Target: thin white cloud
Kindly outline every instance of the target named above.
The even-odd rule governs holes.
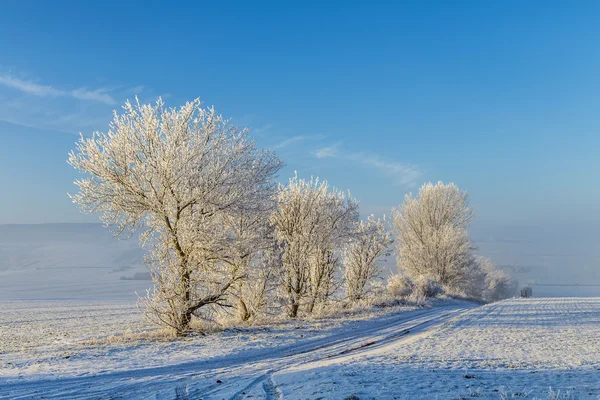
[[[269,130],[273,127],[273,125],[269,123],[261,127],[255,128],[254,127],[252,131],[256,134],[263,133]]]
[[[71,97],[76,99],[85,100],[96,101],[112,105],[117,103],[108,93],[108,89],[101,89],[91,90],[84,88],[80,88],[73,90],[62,90],[49,85],[42,85],[35,82],[23,80],[10,75],[0,75],[0,85],[18,90],[24,93],[34,95],[40,97]]]
[[[129,92],[136,95],[140,94],[145,90],[145,86],[143,85],[139,85],[128,88],[128,90]]]
[[[418,178],[422,175],[421,171],[415,166],[392,161],[385,160],[378,156],[368,155],[361,153],[348,155],[348,158],[379,170],[391,177],[395,179],[397,183],[411,187],[414,187],[417,183]]]
[[[70,92],[71,96],[77,99],[86,100],[92,100],[101,102],[112,105],[117,102],[103,89],[99,89],[91,91],[83,88],[79,88]]]
[[[418,167],[411,165],[388,160],[376,155],[361,153],[348,153],[340,150],[340,142],[331,146],[321,148],[312,154],[321,159],[326,158],[337,158],[351,161],[378,170],[383,174],[391,178],[398,184],[411,187],[415,187],[422,174]]]
[[[290,145],[308,140],[318,139],[322,138],[322,136],[316,135],[297,135],[299,136],[294,136],[290,138],[286,139],[279,143],[273,146],[274,149],[279,149],[284,148]]]
[[[321,159],[326,158],[338,157],[340,154],[338,149],[340,145],[339,143],[326,147],[321,148],[314,152],[314,154],[316,157]]]
[[[50,86],[39,85],[39,84],[33,82],[21,80],[8,75],[0,75],[0,84],[20,91],[25,93],[32,94],[38,96],[57,96],[62,95],[62,92],[57,90]]]

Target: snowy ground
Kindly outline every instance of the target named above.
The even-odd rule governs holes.
[[[372,398],[446,399],[475,397],[498,399],[502,390],[506,391],[509,398],[547,398],[548,387],[563,393],[571,391],[576,398],[600,398],[600,299],[563,298],[559,299],[515,299],[481,307],[464,313],[443,325],[361,354],[357,353],[333,360],[304,364],[276,373],[273,378],[284,398],[296,399],[320,397],[333,399],[355,394],[359,399]]]
[[[377,311],[345,321],[338,319],[280,324],[266,328],[254,328],[247,331],[233,330],[176,341],[83,345],[81,340],[118,333],[119,326],[130,331],[147,329],[133,305],[121,303],[87,303],[74,308],[71,302],[49,303],[5,302],[0,305],[0,398],[99,399],[343,399],[351,397],[362,399],[456,399],[476,397],[488,399],[513,398],[547,398],[548,386],[561,391],[571,390],[577,398],[597,399],[600,394],[600,299],[549,299],[511,300],[481,307],[459,302],[449,303],[429,309]]]
[[[100,224],[44,224],[42,225],[0,225],[0,300],[31,299],[47,300],[52,299],[136,300],[135,291],[144,295],[146,288],[151,287],[151,281],[142,279],[149,273],[142,261],[144,252],[140,247],[137,238],[126,240],[118,240]]]
[[[61,377],[71,377],[143,368],[164,366],[228,356],[242,352],[248,354],[286,345],[296,345],[303,341],[320,339],[370,322],[360,322],[366,319],[415,311],[423,312],[414,306],[399,306],[392,309],[374,309],[370,311],[351,314],[343,318],[296,322],[285,321],[271,326],[228,329],[216,333],[178,340],[153,340],[114,341],[98,340],[114,335],[133,334],[153,329],[146,322],[135,305],[129,302],[28,301],[0,301],[0,387],[4,377],[21,381]]]

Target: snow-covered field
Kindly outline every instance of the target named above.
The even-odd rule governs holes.
[[[441,302],[436,307],[416,309],[410,307],[372,311],[341,318],[281,323],[261,328],[235,329],[173,341],[88,341],[119,333],[133,333],[149,329],[132,303],[120,302],[11,301],[0,303],[0,399],[240,399],[246,398],[323,399],[376,399],[547,398],[548,388],[565,393],[570,390],[575,398],[598,398],[600,394],[600,298],[514,299],[480,307],[465,302]]]
[[[151,287],[151,280],[138,279],[149,273],[142,261],[144,252],[140,247],[138,239],[121,240],[114,238],[111,233],[100,224],[44,224],[40,225],[0,225],[0,300],[28,299],[41,299],[125,300],[136,301],[135,291],[144,295],[146,288]]]
[[[285,398],[309,398],[313,395],[339,399],[352,393],[359,398],[392,398],[453,399],[474,397],[496,399],[501,398],[501,393],[509,398],[547,398],[549,386],[563,394],[570,391],[575,398],[600,398],[600,298],[542,299],[515,299],[480,307],[464,313],[443,325],[366,352],[328,361],[321,361],[300,365],[275,374],[274,379]]]
[[[265,327],[234,328],[211,334],[179,340],[171,340],[159,334],[158,340],[138,339],[139,335],[127,335],[152,330],[132,302],[22,301],[6,301],[0,303],[2,310],[0,322],[0,377],[18,381],[45,379],[49,377],[71,377],[104,373],[108,371],[126,371],[136,368],[159,367],[187,362],[204,361],[216,357],[230,356],[242,352],[248,354],[285,345],[295,345],[304,340],[313,340],[327,337],[335,332],[351,329],[365,319],[389,314],[390,310],[375,310],[347,315],[343,318],[296,322],[285,321]],[[391,313],[402,313],[420,310],[416,306],[397,306]],[[133,340],[101,340],[114,335],[126,335]]]

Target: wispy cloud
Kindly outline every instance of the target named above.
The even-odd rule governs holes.
[[[273,126],[273,125],[269,123],[260,127],[252,129],[253,133],[257,134],[266,132],[270,130]]]
[[[298,143],[303,142],[309,140],[317,140],[322,138],[322,136],[316,135],[298,135],[284,140],[279,143],[274,145],[273,148],[275,149],[279,149],[284,148],[295,143]]]
[[[337,158],[346,160],[360,164],[377,170],[394,180],[398,184],[411,187],[415,187],[422,173],[417,166],[411,165],[389,160],[377,155],[362,153],[357,153],[345,152],[340,149],[340,142],[333,145],[319,149],[313,153],[316,157],[321,159],[328,158]]]
[[[385,160],[378,156],[368,155],[361,153],[356,154],[352,154],[348,157],[367,166],[372,167],[381,171],[388,176],[395,178],[397,183],[408,186],[413,187],[417,184],[417,180],[421,177],[422,173],[416,166],[392,161]]]
[[[0,63],[0,120],[16,124],[54,132],[84,133],[105,129],[112,116],[111,110],[128,98],[132,99],[134,95],[139,97],[143,103],[153,103],[159,95],[152,89],[141,85],[107,82],[95,85],[57,84],[40,80],[24,71],[16,71],[3,67]],[[163,94],[163,98],[169,97]]]
[[[69,97],[81,100],[85,100],[96,101],[111,105],[116,104],[116,102],[108,92],[108,89],[100,89],[90,90],[86,88],[79,88],[72,90],[64,90],[48,85],[44,85],[31,81],[23,80],[10,75],[0,75],[0,85],[18,90],[24,93],[42,97]]]
[[[105,89],[89,90],[82,88],[71,91],[71,92],[65,94],[70,94],[73,98],[84,100],[92,100],[102,102],[106,104],[116,104],[116,101],[109,95]]]
[[[321,159],[326,158],[339,157],[337,156],[344,155],[339,152],[339,147],[342,143],[336,143],[336,144],[326,147],[321,148],[314,152],[314,154],[316,157]]]

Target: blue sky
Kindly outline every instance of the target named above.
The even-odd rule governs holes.
[[[284,181],[297,170],[301,176],[318,175],[340,189],[348,189],[360,200],[364,212],[387,213],[410,191],[415,191],[424,181],[453,181],[470,194],[480,223],[527,225],[545,222],[600,222],[600,24],[600,3],[592,1],[404,2],[217,2],[202,4],[198,2],[22,2],[2,4],[0,23],[0,223],[76,222],[97,220],[80,214],[66,196],[76,175],[65,162],[78,134],[106,129],[113,110],[135,95],[147,103],[162,95],[171,106],[199,97],[241,126],[251,126],[258,145],[274,148],[287,165],[280,175]]]

